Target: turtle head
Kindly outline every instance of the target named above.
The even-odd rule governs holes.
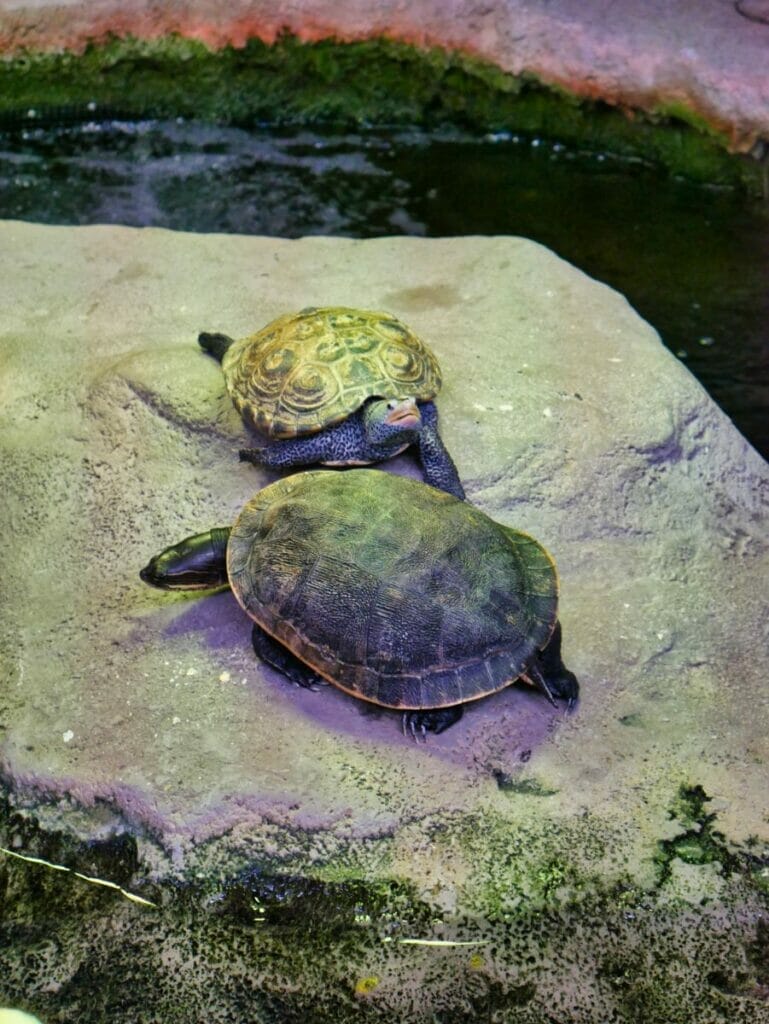
[[[230,528],[216,528],[187,538],[155,555],[138,574],[144,582],[157,588],[169,590],[198,590],[215,588],[227,584],[226,551]]]
[[[413,398],[395,399],[382,399],[376,398],[369,401],[363,408],[363,421],[367,438],[371,443],[379,445],[412,443],[422,424],[422,418],[416,402]]]

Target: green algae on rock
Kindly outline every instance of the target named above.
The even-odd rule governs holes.
[[[762,167],[756,160],[728,153],[728,136],[716,131],[683,103],[649,112],[619,108],[597,100],[584,100],[529,73],[509,74],[491,63],[435,47],[424,49],[383,38],[345,44],[332,39],[309,43],[284,35],[271,45],[251,38],[242,49],[228,46],[214,52],[199,41],[173,35],[153,40],[114,37],[103,43],[91,42],[83,52],[28,52],[6,57],[0,64],[0,127],[18,127],[96,118],[190,117],[242,125],[299,123],[349,126],[384,125],[454,126],[482,132],[514,132],[551,138],[592,151],[605,151],[632,160],[644,160],[693,181],[737,187],[758,193],[763,189]]]
[[[470,829],[467,821],[436,816],[430,836],[438,857],[458,845],[471,853],[483,846],[478,837],[493,835],[482,888],[468,887],[462,915],[440,906],[406,880],[381,875],[381,838],[354,843],[360,862],[352,872],[347,849],[339,860],[318,834],[284,831],[274,855],[255,849],[216,872],[205,861],[216,851],[207,843],[184,880],[148,880],[149,863],[160,853],[152,838],[114,835],[97,846],[36,827],[33,811],[5,804],[0,810],[0,833],[5,841],[61,858],[82,875],[95,869],[153,897],[152,902],[139,907],[102,888],[78,882],[50,865],[0,857],[0,877],[5,891],[0,942],[0,997],[29,1007],[42,1017],[131,1024],[198,1019],[237,1024],[245,1017],[267,1022],[310,1020],[315,1024],[351,1024],[360,1020],[428,1022],[492,1018],[538,1024],[552,1019],[553,1006],[571,1024],[592,1024],[597,1019],[658,1024],[720,1021],[726,1009],[734,1024],[760,1024],[765,1018],[764,992],[769,979],[769,929],[765,926],[766,900],[737,868],[721,880],[715,898],[699,900],[703,879],[658,876],[650,885],[604,880],[585,863],[570,863],[565,850],[587,851],[583,840],[597,825],[588,817],[581,827],[515,834],[507,821],[483,814]],[[304,864],[283,858],[293,848]],[[596,848],[597,859],[610,851]]]

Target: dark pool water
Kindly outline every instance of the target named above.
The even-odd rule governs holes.
[[[256,233],[295,237],[307,234],[332,234],[363,238],[386,234],[420,235],[517,234],[540,241],[594,277],[622,291],[640,314],[657,328],[666,344],[682,359],[757,449],[769,458],[769,204],[732,193],[673,181],[640,164],[576,152],[547,140],[372,130],[353,134],[267,128],[254,131],[182,121],[91,124],[0,134],[0,217],[60,224],[116,223],[204,232]]]

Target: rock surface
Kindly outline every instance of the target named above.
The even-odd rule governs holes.
[[[672,984],[688,1017],[647,1015],[644,1020],[717,1020],[718,1000],[729,999],[733,1020],[766,1021],[756,949],[769,852],[767,692],[768,468],[624,299],[535,244],[519,238],[278,240],[100,227],[73,229],[0,224],[0,452],[6,532],[0,636],[2,647],[2,772],[10,800],[0,841],[6,850],[42,856],[41,835],[88,843],[128,836],[137,851],[119,883],[153,898],[175,884],[221,887],[243,872],[362,888],[365,958],[313,949],[297,967],[260,980],[312,999],[348,993],[351,1018],[415,1020],[454,998],[458,962],[471,1007],[527,1005],[527,1021],[543,1020],[554,999],[578,1022],[623,1013],[628,977],[660,1015]],[[582,682],[582,700],[570,716],[519,685],[472,706],[458,725],[423,745],[404,738],[396,715],[374,715],[338,691],[302,692],[253,659],[247,622],[229,592],[201,598],[159,593],[141,585],[137,572],[158,549],[202,528],[229,523],[247,497],[274,476],[236,461],[247,434],[224,392],[220,368],[195,345],[201,328],[242,335],[286,311],[314,303],[390,309],[429,341],[443,365],[442,432],[472,501],[499,520],[533,534],[550,548],[560,568],[565,660]],[[6,953],[1,995],[26,993],[35,1012],[65,1007],[70,976],[52,993],[41,976]],[[401,932],[386,931],[366,900],[377,884],[410,892]],[[414,906],[430,908],[418,936],[495,943],[478,949],[399,946]],[[154,912],[110,905],[120,924],[93,957],[118,956],[112,944],[142,929],[132,916]],[[607,966],[626,930],[637,951],[619,982]],[[219,988],[205,1019],[235,1021]],[[406,454],[386,469],[418,475]],[[547,912],[561,923],[541,932]],[[426,1003],[404,1009],[417,990]]]
[[[688,109],[731,138],[733,149],[746,152],[760,139],[769,141],[769,76],[765,73],[769,46],[769,16],[762,15],[759,3],[735,4],[721,0],[681,0],[673,4],[657,0],[561,0],[557,2],[510,0],[491,4],[468,0],[423,0],[415,5],[383,0],[373,6],[360,0],[342,5],[324,0],[306,0],[288,5],[270,0],[236,0],[226,5],[207,0],[158,4],[148,0],[103,0],[85,5],[59,0],[0,0],[0,52],[81,50],[89,40],[102,40],[110,35],[154,39],[174,33],[204,41],[209,47],[243,46],[250,37],[273,42],[281,32],[290,32],[306,42],[332,37],[345,41],[384,37],[423,46],[436,46],[472,54],[517,75],[526,72],[579,96],[643,110]]]

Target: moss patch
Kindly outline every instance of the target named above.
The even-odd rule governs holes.
[[[669,878],[673,859],[678,858],[685,863],[698,865],[716,863],[722,873],[741,873],[756,876],[766,867],[765,859],[753,853],[748,849],[737,850],[730,848],[725,837],[715,826],[717,814],[707,811],[706,804],[711,800],[700,785],[681,788],[670,812],[671,819],[677,820],[684,827],[684,831],[672,839],[660,841],[656,859],[661,871],[661,879],[663,883]]]
[[[331,39],[306,45],[289,36],[270,46],[254,38],[242,49],[229,47],[213,52],[197,41],[174,36],[159,40],[116,39],[88,46],[84,53],[29,53],[0,63],[0,127],[63,122],[91,117],[189,117],[245,125],[260,123],[324,123],[338,126],[385,125],[454,126],[476,131],[513,132],[556,139],[564,143],[656,164],[688,179],[761,191],[761,167],[756,161],[727,154],[727,138],[706,129],[701,120],[685,108],[633,114],[632,118],[605,103],[582,101],[529,75],[512,76],[489,64],[435,48],[425,50],[381,39],[344,45]]]
[[[531,777],[523,778],[517,778],[501,771],[494,771],[493,774],[499,789],[507,793],[531,796],[546,797],[556,795],[557,790],[546,787],[535,778]]]

